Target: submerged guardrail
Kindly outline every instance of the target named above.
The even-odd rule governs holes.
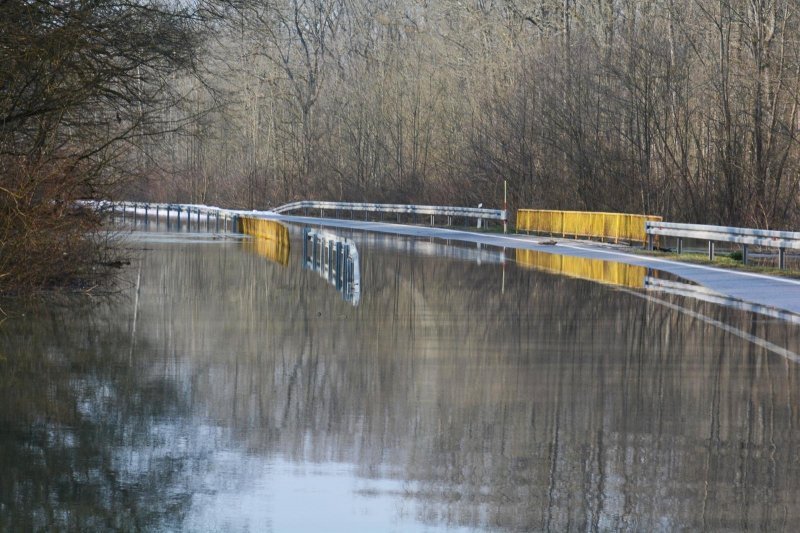
[[[303,228],[303,267],[315,271],[342,294],[343,299],[355,305],[360,302],[361,288],[360,263],[358,251],[353,241],[329,232]]]
[[[120,217],[123,221],[129,218],[135,223],[140,220],[147,224],[151,221],[151,217],[155,220],[166,219],[168,229],[172,229],[173,224],[178,231],[186,224],[187,229],[191,229],[193,221],[199,231],[204,219],[206,230],[211,231],[213,218],[214,231],[223,231],[238,232],[237,220],[241,215],[242,211],[230,210],[211,206],[188,204],[113,201],[80,201],[80,205],[91,207],[100,211],[109,213],[113,217]]]

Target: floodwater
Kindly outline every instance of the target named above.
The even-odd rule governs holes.
[[[357,302],[303,263],[300,228],[293,228],[289,253],[247,240],[162,235],[133,238],[134,258],[121,293],[111,298],[25,305],[25,313],[0,325],[0,530],[372,531],[709,530],[797,530],[800,525],[800,373],[800,326],[784,319],[639,286],[639,272],[616,273],[610,265],[575,265],[506,252],[359,234],[345,235],[358,245],[361,285]]]

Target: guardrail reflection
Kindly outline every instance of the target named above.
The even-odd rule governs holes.
[[[532,250],[516,249],[516,260],[521,265],[573,277],[595,281],[602,283],[633,288],[643,288],[648,269],[644,267],[602,260],[547,253]]]
[[[350,240],[333,233],[303,228],[303,268],[314,270],[340,292],[344,300],[354,305],[358,305],[361,293],[359,255],[355,244]]]

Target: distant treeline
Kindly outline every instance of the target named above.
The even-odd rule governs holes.
[[[234,0],[215,6],[217,18],[201,59],[206,79],[178,83],[187,99],[183,117],[195,115],[197,120],[166,143],[149,160],[170,179],[159,180],[154,197],[254,208],[304,198],[502,205],[503,180],[508,180],[512,206],[619,211],[662,215],[669,220],[786,228],[798,222],[800,61],[798,4],[787,0],[652,0],[544,1],[280,0],[276,2]]]
[[[77,197],[197,202],[258,209],[296,199],[359,200],[501,206],[504,182],[508,183],[511,207],[582,209],[656,214],[669,220],[780,228],[798,224],[800,52],[797,3],[788,0],[600,1],[440,0],[207,0],[186,4],[147,0],[121,4],[108,0],[8,1],[0,3],[0,290],[8,283],[46,284],[72,266],[81,237],[98,223],[69,209]]]

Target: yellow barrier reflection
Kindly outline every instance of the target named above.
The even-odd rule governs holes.
[[[516,230],[548,233],[565,237],[576,237],[610,239],[616,242],[627,241],[642,243],[646,242],[645,221],[661,221],[662,217],[658,216],[615,213],[521,209],[517,211],[516,224]]]
[[[289,263],[290,243],[289,233],[287,227],[277,222],[269,220],[245,217],[238,218],[238,232],[258,237],[243,244],[245,248],[281,265],[285,266]]]
[[[644,267],[594,259],[547,253],[532,250],[516,249],[516,259],[519,264],[537,269],[602,283],[634,288],[644,288],[647,269]]]

